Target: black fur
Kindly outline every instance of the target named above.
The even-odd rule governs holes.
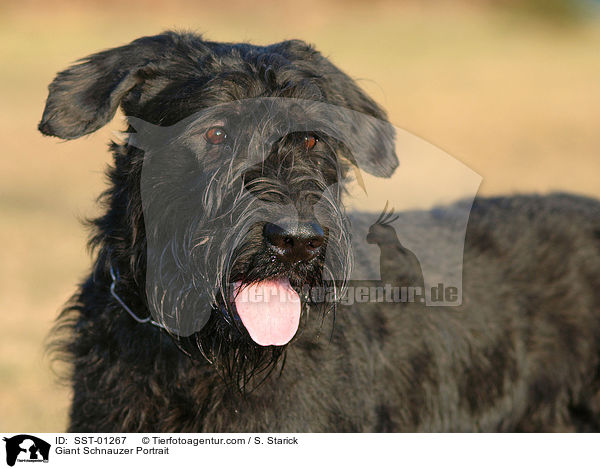
[[[177,337],[154,325],[137,323],[110,294],[111,266],[119,271],[117,293],[142,318],[149,315],[146,293],[147,240],[140,186],[144,150],[113,142],[114,165],[109,171],[110,186],[103,198],[105,214],[92,222],[96,265],[56,324],[54,349],[72,365],[73,398],[69,431],[100,431],[513,431],[596,430],[600,428],[599,370],[600,320],[600,202],[567,195],[518,197],[478,200],[473,207],[466,241],[463,306],[432,309],[417,303],[341,305],[318,303],[303,293],[302,325],[296,337],[286,346],[262,347],[254,343],[236,319],[226,285],[242,278],[247,282],[286,276],[295,288],[328,285],[322,251],[313,259],[296,266],[274,263],[262,235],[263,224],[252,222],[254,199],[235,197],[242,190],[261,202],[294,206],[301,217],[311,218],[315,202],[355,164],[378,176],[389,176],[398,165],[393,149],[393,131],[385,125],[386,115],[354,82],[315,50],[299,40],[267,46],[211,43],[195,35],[169,32],[90,56],[57,76],[52,85],[39,129],[46,134],[72,140],[106,125],[120,105],[126,115],[162,127],[174,125],[203,109],[248,98],[267,97],[293,98],[338,106],[373,117],[379,121],[352,130],[351,143],[323,134],[314,150],[302,147],[302,134],[294,133],[274,143],[259,167],[246,163],[250,146],[234,147],[238,171],[217,188],[199,187],[196,195],[206,202],[192,225],[200,228],[229,222],[223,241],[202,230],[174,239],[170,249],[202,264],[208,253],[229,245],[217,258],[217,278],[209,278],[206,305],[212,311],[204,329],[190,337]],[[325,239],[344,275],[334,286],[343,290],[350,266],[351,241],[347,238],[341,190],[327,196],[330,221]],[[390,244],[377,237],[387,233],[384,219],[372,235],[383,251],[391,245],[399,263],[411,259],[408,276],[394,275],[393,265],[382,265],[382,275],[395,281],[408,280],[422,287],[422,275],[417,259],[392,236]],[[160,176],[188,185],[189,167],[171,165]],[[173,200],[172,210],[194,211],[187,200]],[[218,166],[218,154],[208,152],[203,164]],[[185,286],[178,284],[171,301],[176,305]]]

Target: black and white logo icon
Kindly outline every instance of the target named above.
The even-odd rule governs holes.
[[[25,434],[21,434],[8,438],[4,438],[6,450],[6,461],[9,466],[14,466],[16,462],[48,462],[50,449],[51,445],[45,441],[37,437]]]

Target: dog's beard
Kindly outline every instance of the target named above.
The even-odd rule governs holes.
[[[313,288],[325,289],[328,283],[322,280],[322,275],[315,269],[312,277],[303,277],[301,281],[299,276],[282,277],[243,284],[249,288],[269,288],[282,284],[286,285],[286,293],[295,299],[294,321],[289,330],[293,329],[281,344],[261,344],[261,337],[257,336],[250,319],[244,316],[243,305],[240,309],[239,293],[240,283],[235,281],[226,293],[218,299],[207,324],[198,332],[191,337],[178,339],[178,343],[190,356],[207,360],[226,383],[243,392],[250,392],[262,383],[272,372],[283,372],[287,344],[315,331],[320,331],[325,325],[324,319],[330,314],[335,314],[335,302],[319,300],[315,302],[310,293]],[[269,305],[257,304],[253,313],[259,316],[258,321],[264,320],[261,316],[275,313],[264,309]]]
[[[348,230],[340,201],[330,201],[326,206],[339,208],[327,214],[321,214],[321,220],[327,220],[327,239],[323,249],[313,261],[292,266],[275,261],[265,248],[262,232],[264,213],[248,200],[223,201],[230,211],[213,220],[208,228],[205,219],[199,217],[180,229],[148,232],[155,249],[148,249],[149,264],[161,267],[148,273],[147,284],[148,299],[154,318],[171,330],[180,347],[191,356],[208,360],[226,380],[241,389],[253,388],[280,363],[287,343],[302,334],[310,315],[312,320],[321,320],[334,310],[350,268]],[[326,298],[314,301],[310,293],[315,289],[334,292]],[[243,295],[258,293],[258,301],[249,305],[243,301],[253,299]],[[173,228],[164,217],[160,226]],[[232,227],[231,219],[238,220]],[[192,331],[184,335],[180,331]]]

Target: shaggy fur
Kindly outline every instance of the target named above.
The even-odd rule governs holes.
[[[211,308],[207,324],[193,336],[180,337],[154,325],[137,323],[110,294],[111,268],[118,270],[118,296],[141,317],[150,316],[146,294],[147,244],[153,234],[146,231],[140,184],[144,151],[131,145],[113,143],[114,165],[109,171],[110,187],[102,198],[106,213],[92,222],[96,264],[58,321],[54,347],[72,366],[73,397],[69,431],[188,431],[294,432],[345,431],[549,431],[600,429],[599,363],[600,353],[600,202],[568,195],[501,198],[476,201],[471,214],[464,253],[463,305],[451,308],[429,308],[418,303],[341,305],[335,302],[319,304],[303,293],[301,329],[289,345],[262,347],[253,342],[235,315],[228,284],[287,277],[294,288],[331,285],[323,253],[326,245],[341,273],[333,286],[343,290],[351,267],[342,193],[324,190],[342,179],[349,167],[355,164],[377,176],[388,177],[397,167],[392,131],[381,108],[317,51],[299,40],[264,47],[209,42],[196,35],[168,32],[88,57],[57,76],[52,84],[39,130],[69,140],[97,130],[111,119],[120,105],[126,116],[163,127],[174,125],[201,110],[247,98],[270,97],[299,99],[338,106],[375,118],[380,124],[364,125],[338,139],[322,133],[314,149],[303,146],[306,135],[296,132],[274,142],[258,166],[248,163],[253,148],[238,135],[229,147],[207,148],[201,162],[219,174],[218,162],[230,151],[234,167],[216,188],[189,180],[195,160],[180,161],[161,170],[161,177],[190,188],[189,198],[172,200],[169,213],[194,213],[190,200],[204,201],[190,223],[194,233],[179,233],[164,244],[162,250],[216,275],[207,276],[205,308]],[[329,208],[323,246],[315,248],[315,257],[295,265],[274,261],[254,201],[294,207],[302,219],[312,220],[315,202],[325,199]],[[398,261],[381,265],[382,279],[423,285],[419,262],[389,230],[384,213],[372,228],[369,241]],[[183,277],[165,294],[177,309],[190,278]],[[202,264],[210,252],[217,253],[215,267]],[[215,225],[222,237],[210,235]],[[365,225],[377,218],[363,216]],[[406,274],[395,274],[410,265]]]

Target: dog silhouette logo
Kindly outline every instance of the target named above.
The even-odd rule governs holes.
[[[45,441],[37,437],[25,434],[21,434],[8,438],[4,438],[6,449],[6,461],[9,466],[14,466],[16,462],[48,462],[50,449],[51,445]]]

